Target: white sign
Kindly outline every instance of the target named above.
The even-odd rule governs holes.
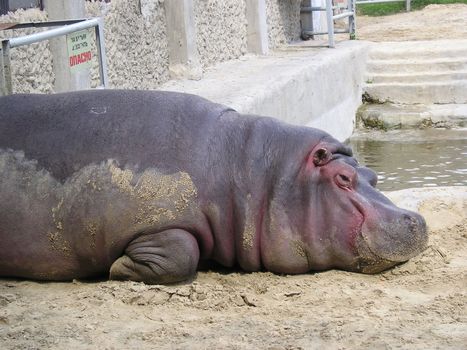
[[[67,40],[69,63],[70,71],[75,72],[80,71],[91,67],[91,59],[92,57],[90,39],[90,34],[88,30],[82,30],[84,31],[75,32],[67,35]]]

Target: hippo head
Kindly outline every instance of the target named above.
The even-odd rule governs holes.
[[[277,191],[277,195],[270,205],[266,233],[270,238],[264,241],[262,259],[265,266],[274,271],[286,273],[293,273],[336,268],[351,271],[370,273],[380,272],[415,256],[425,249],[428,239],[425,221],[419,214],[399,208],[376,189],[377,177],[375,172],[358,164],[349,148],[334,140],[335,142],[321,141],[307,154],[294,178],[293,185],[283,185]]]

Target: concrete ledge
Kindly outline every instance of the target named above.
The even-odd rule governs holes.
[[[437,57],[428,59],[424,58],[407,60],[401,59],[371,60],[368,61],[368,71],[374,73],[397,74],[418,72],[422,74],[429,72],[461,71],[467,69],[467,58],[458,56],[450,57],[441,58]]]
[[[455,71],[433,72],[399,73],[401,74],[371,74],[367,79],[367,85],[381,83],[409,83],[435,83],[440,82],[463,81],[467,81],[467,70],[459,70]]]
[[[356,111],[361,102],[362,86],[369,43],[353,41],[347,41],[338,44],[336,49],[320,48],[305,46],[292,46],[285,50],[272,53],[267,56],[246,56],[241,59],[222,63],[206,71],[202,80],[195,81],[186,79],[170,81],[159,88],[165,90],[191,93],[202,96],[215,102],[227,105],[242,113],[263,115],[274,117],[289,123],[317,127],[328,132],[338,139],[343,140],[350,136],[354,128]]]
[[[431,104],[435,103],[440,104],[463,104],[467,103],[467,81],[459,80],[434,82],[410,83],[385,83],[367,84],[365,90],[371,97],[372,99],[384,102],[390,102],[406,104]]]
[[[364,126],[378,128],[386,130],[395,129],[423,128],[430,127],[441,127],[445,128],[460,127],[465,127],[467,124],[467,104],[413,104],[409,105],[385,103],[383,104],[367,104],[360,107],[358,111],[358,117]]]
[[[416,60],[425,59],[432,60],[437,58],[456,57],[467,57],[467,40],[453,39],[455,40],[441,40],[419,41],[391,42],[383,42],[373,43],[369,56],[369,60],[379,60],[398,59],[403,60],[407,63],[409,60],[416,59]]]

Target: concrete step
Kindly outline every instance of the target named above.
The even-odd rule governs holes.
[[[467,81],[467,70],[462,71],[427,72],[407,73],[395,74],[377,73],[371,74],[367,74],[366,82],[367,84],[384,83],[411,83],[434,82],[443,82],[465,80]]]
[[[462,57],[446,58],[431,58],[395,59],[373,60],[369,60],[367,64],[367,70],[369,74],[389,74],[412,73],[418,73],[422,74],[427,73],[453,71],[463,71],[467,70],[467,56]]]
[[[396,42],[379,43],[371,48],[369,55],[369,59],[377,60],[396,59],[409,59],[414,58],[423,59],[446,58],[463,57],[467,57],[467,40],[440,40],[438,41]]]
[[[364,88],[364,90],[371,100],[383,102],[390,102],[406,104],[443,104],[458,103],[460,104],[467,103],[467,80],[461,80],[457,81],[420,83],[385,83],[367,84]]]
[[[435,104],[423,105],[418,104],[412,105],[384,103],[385,104],[365,104],[360,107],[357,113],[357,119],[360,126],[385,130],[398,129],[405,129],[431,127],[444,128],[463,127],[467,127],[467,104],[449,104],[439,105]]]

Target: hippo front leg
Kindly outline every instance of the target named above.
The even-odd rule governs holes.
[[[178,229],[169,230],[141,236],[131,241],[125,250],[125,254],[115,261],[110,268],[110,279],[117,280],[124,280],[141,281],[150,284],[163,284],[179,282],[190,279],[195,275],[199,259],[199,248],[196,240],[191,234],[186,231]]]

